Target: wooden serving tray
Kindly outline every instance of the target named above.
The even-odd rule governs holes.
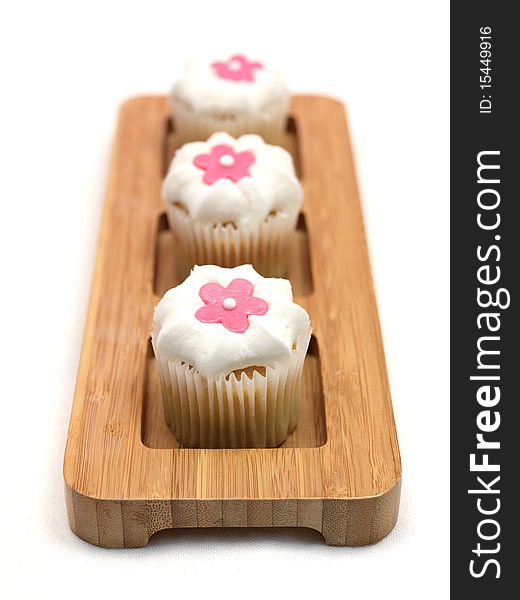
[[[166,528],[203,527],[308,527],[320,531],[329,545],[362,545],[377,542],[392,530],[397,518],[400,494],[401,466],[375,298],[343,104],[324,97],[293,97],[285,144],[294,156],[306,195],[291,253],[289,274],[297,301],[310,313],[314,332],[304,369],[300,418],[296,430],[281,447],[273,449],[190,449],[181,447],[164,423],[160,385],[149,341],[153,309],[166,289],[176,285],[175,257],[160,195],[161,183],[175,147],[175,135],[165,97],[139,97],[126,102],[121,108],[110,171],[93,283],[65,456],[64,473],[69,524],[78,537],[105,548],[145,546],[153,533]]]

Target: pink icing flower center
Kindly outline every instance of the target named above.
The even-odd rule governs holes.
[[[244,55],[236,54],[231,57],[228,61],[222,62],[214,62],[211,65],[218,77],[224,79],[233,81],[252,82],[255,80],[254,69],[263,69],[264,67],[262,63],[249,61]]]
[[[244,177],[251,176],[249,168],[256,160],[254,155],[251,151],[235,152],[232,147],[226,144],[220,144],[211,148],[210,153],[197,155],[193,160],[193,164],[197,167],[205,171],[203,182],[210,185],[223,178],[227,178],[234,182],[238,181]]]
[[[195,318],[204,323],[220,323],[229,330],[236,333],[244,333],[249,327],[248,316],[253,315],[264,315],[268,310],[268,305],[263,299],[253,296],[254,286],[250,281],[236,278],[225,288],[216,283],[207,283],[200,288],[199,295],[205,304],[195,312]]]

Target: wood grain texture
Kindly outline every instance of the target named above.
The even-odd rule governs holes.
[[[401,466],[364,230],[344,109],[341,103],[324,97],[293,97],[286,145],[296,158],[305,194],[303,211],[291,251],[290,276],[296,300],[310,312],[314,333],[304,372],[301,416],[296,430],[279,449],[210,450],[181,448],[164,424],[159,384],[149,341],[153,308],[165,289],[175,284],[175,256],[164,220],[160,191],[164,171],[175,148],[175,135],[164,96],[131,99],[122,106],[113,151],[96,264],[64,462],[67,509],[71,529],[85,541],[106,547],[143,547],[157,530],[180,527],[309,527],[322,533],[327,543],[335,545],[362,545],[377,542],[395,526],[399,506]]]

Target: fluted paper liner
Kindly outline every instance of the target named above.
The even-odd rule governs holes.
[[[205,141],[214,133],[225,131],[237,139],[241,135],[254,133],[261,136],[266,143],[280,145],[287,117],[286,111],[278,111],[269,116],[259,117],[255,115],[247,116],[230,114],[229,116],[207,115],[198,113],[177,98],[173,97],[170,99],[172,110],[175,130],[178,143],[182,144],[193,141]]]
[[[301,375],[311,333],[309,328],[308,334],[299,336],[289,359],[285,362],[281,361],[273,367],[245,369],[212,377],[204,377],[192,366],[182,361],[158,356],[153,335],[152,340],[157,360],[162,387],[166,421],[176,439],[185,446],[204,448],[250,448],[275,447],[281,444],[293,430],[297,423],[301,384]]]
[[[298,211],[282,212],[270,216],[259,224],[248,226],[229,224],[218,225],[197,223],[180,207],[170,204],[167,210],[170,227],[174,235],[178,252],[177,264],[179,278],[185,278],[194,265],[213,264],[223,267],[234,267],[243,264],[251,264],[261,274],[266,277],[284,277],[287,273],[290,241],[295,229]]]

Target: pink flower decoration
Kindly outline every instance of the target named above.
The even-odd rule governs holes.
[[[227,178],[235,182],[239,181],[243,177],[250,176],[249,167],[256,162],[253,152],[247,151],[236,153],[231,146],[224,144],[220,144],[213,147],[209,154],[201,154],[196,156],[193,160],[193,164],[197,167],[205,171],[203,182],[210,185],[223,178]]]
[[[196,311],[195,316],[198,320],[204,323],[221,323],[229,330],[236,333],[244,333],[249,327],[248,315],[264,315],[268,309],[268,305],[263,299],[252,296],[254,288],[252,283],[244,279],[235,279],[225,288],[216,283],[207,283],[200,288],[199,294],[205,305]]]
[[[245,56],[237,53],[225,62],[214,62],[211,66],[214,70],[217,76],[223,79],[235,81],[242,81],[253,82],[255,78],[254,75],[254,69],[263,69],[263,64],[259,62],[250,62]]]

